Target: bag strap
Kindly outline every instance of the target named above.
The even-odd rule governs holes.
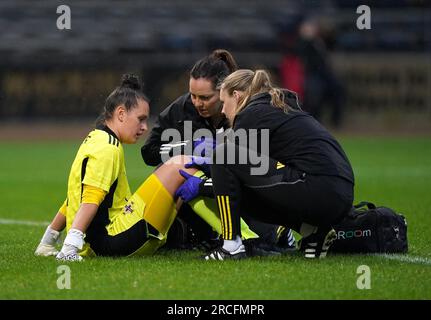
[[[363,214],[367,212],[366,210],[356,210],[365,207],[366,207],[370,210],[372,209],[376,209],[376,207],[373,203],[365,201],[361,201],[361,202],[353,206],[349,212],[347,216],[348,217],[351,219],[355,219],[358,216]]]
[[[365,201],[361,201],[361,202],[353,206],[356,209],[358,209],[365,206],[369,209],[376,209],[376,208],[375,204],[374,204],[370,202]]]

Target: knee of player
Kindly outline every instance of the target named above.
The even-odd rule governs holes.
[[[169,165],[174,166],[178,169],[183,168],[185,164],[190,162],[191,161],[191,157],[183,155],[178,155],[171,158],[166,162],[165,161],[165,165]]]

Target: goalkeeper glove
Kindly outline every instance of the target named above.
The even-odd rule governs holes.
[[[57,255],[59,251],[57,249],[55,245],[56,245],[58,241],[60,236],[60,232],[53,229],[49,225],[46,229],[46,230],[39,244],[34,253],[37,256],[55,256]]]
[[[64,241],[61,251],[57,254],[56,259],[60,261],[82,261],[83,259],[78,253],[82,248],[84,244],[84,237],[85,237],[84,233],[77,229],[70,229]]]

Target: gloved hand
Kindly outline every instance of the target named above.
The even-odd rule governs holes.
[[[78,253],[78,248],[73,245],[67,244],[63,244],[61,251],[57,254],[56,259],[59,261],[82,261],[83,259]]]
[[[79,261],[79,262],[83,260],[83,258],[76,252],[71,252],[66,254],[61,251],[57,254],[56,259],[56,260],[61,261]]]
[[[56,256],[59,252],[57,248],[53,245],[48,244],[40,243],[34,253],[37,256]]]
[[[210,177],[210,169],[209,164],[210,164],[212,160],[209,158],[193,156],[191,162],[185,164],[184,167],[187,168],[196,168],[202,170],[207,177]]]
[[[208,156],[212,156],[212,150],[217,146],[216,142],[217,141],[212,138],[208,138],[202,137],[200,139],[196,140],[193,141],[193,154],[197,156],[208,157]]]
[[[60,236],[60,232],[52,229],[50,225],[48,225],[44,234],[39,244],[34,253],[37,256],[55,256],[57,255],[59,251],[57,250],[56,245],[59,240]]]
[[[83,232],[77,229],[72,228],[69,231],[64,241],[61,251],[57,254],[56,259],[62,261],[81,261],[84,259],[77,253],[82,249],[84,242],[84,238],[85,236]]]
[[[199,195],[199,193],[200,185],[206,181],[187,173],[187,172],[180,169],[179,172],[186,180],[177,190],[175,194],[176,197],[180,197],[182,199],[186,202],[188,202],[192,200]]]

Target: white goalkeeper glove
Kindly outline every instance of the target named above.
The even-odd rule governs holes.
[[[49,224],[39,244],[34,253],[37,256],[55,256],[57,255],[59,251],[57,250],[56,245],[58,243],[60,236],[60,232],[52,229],[51,228]]]
[[[84,244],[84,237],[85,237],[84,233],[77,229],[70,229],[64,241],[61,251],[57,254],[56,259],[60,261],[82,261],[83,259],[78,253],[82,248]]]

